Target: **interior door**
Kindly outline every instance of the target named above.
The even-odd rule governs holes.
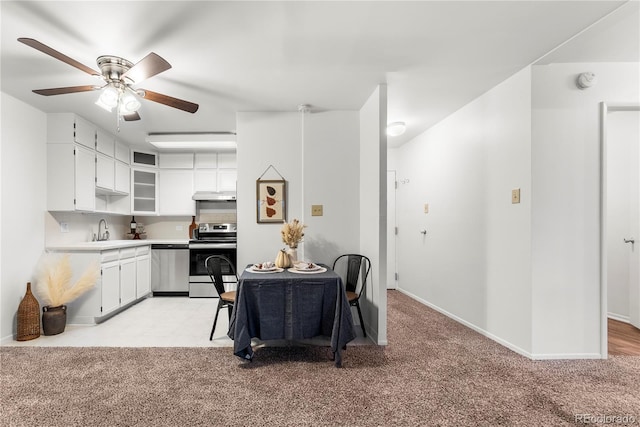
[[[396,236],[395,232],[396,228],[396,171],[387,171],[387,265],[387,289],[396,289],[397,285],[396,272],[397,272],[396,251]]]

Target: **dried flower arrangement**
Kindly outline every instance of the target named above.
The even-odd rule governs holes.
[[[73,286],[69,286],[73,275],[69,255],[65,255],[61,256],[47,255],[41,264],[35,290],[46,306],[55,307],[64,305],[72,301],[93,287],[99,278],[100,270],[97,264],[90,265]]]
[[[301,242],[304,235],[304,229],[307,225],[302,224],[297,218],[292,221],[284,224],[281,230],[282,241],[286,244],[293,249],[297,248],[298,244]]]

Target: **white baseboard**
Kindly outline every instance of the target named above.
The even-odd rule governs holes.
[[[531,359],[536,359],[531,353],[513,344],[498,337],[483,329],[478,327],[459,317],[419,297],[400,288],[397,289],[397,290],[417,301],[464,325],[486,337],[489,338],[498,343],[521,355]]]
[[[15,339],[14,335],[10,335],[0,339],[0,346],[6,345],[11,342],[15,340]]]
[[[399,288],[397,290],[423,304],[437,311],[485,336],[519,354],[533,360],[547,360],[570,359],[604,359],[600,353],[569,353],[547,354],[537,354],[528,352],[513,344],[500,338],[481,328],[466,321],[427,301]]]
[[[630,317],[628,316],[620,315],[613,313],[608,312],[607,315],[608,318],[622,322],[630,324]]]

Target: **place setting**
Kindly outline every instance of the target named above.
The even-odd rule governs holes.
[[[293,264],[293,267],[289,268],[288,271],[293,273],[304,274],[314,274],[326,272],[328,269],[312,262],[300,261]]]
[[[266,261],[265,262],[259,263],[254,264],[246,268],[246,271],[252,273],[279,273],[285,270],[276,266],[274,262]]]

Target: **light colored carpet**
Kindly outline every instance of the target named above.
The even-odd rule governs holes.
[[[246,363],[233,356],[229,348],[74,348],[4,347],[0,349],[1,409],[0,424],[10,426],[321,426],[518,426],[582,425],[575,420],[577,415],[624,417],[640,424],[640,357],[613,357],[607,360],[555,361],[530,361],[396,291],[389,291],[388,347],[352,346],[344,353],[344,368],[337,370],[329,360],[327,347],[270,347],[257,349],[254,362]]]

